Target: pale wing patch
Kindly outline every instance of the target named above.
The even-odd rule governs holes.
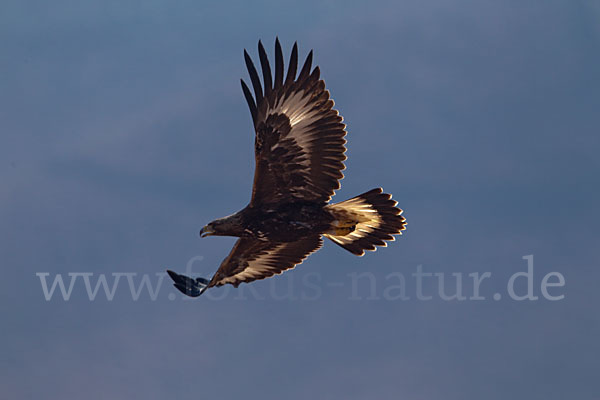
[[[313,105],[310,101],[310,97],[305,95],[304,90],[299,90],[291,95],[282,97],[278,100],[275,106],[269,111],[269,115],[283,114],[287,116],[292,128],[284,138],[291,138],[302,150],[304,154],[311,154],[312,150],[312,144],[311,142],[314,138],[310,131],[310,125],[318,121],[320,117],[320,113],[318,109],[311,109]],[[308,156],[302,160],[298,162],[303,165],[308,166],[309,162]],[[279,146],[279,142],[272,146],[271,150],[275,150]]]
[[[258,278],[267,274],[275,268],[278,267],[276,261],[278,252],[285,247],[285,243],[283,243],[269,250],[265,253],[260,255],[255,259],[249,262],[247,267],[242,271],[229,277],[225,278],[220,281],[223,284],[230,283],[234,283],[247,280],[251,278]],[[284,271],[280,271],[275,273],[278,274],[282,273]]]
[[[211,281],[210,286],[219,286],[229,283],[237,287],[241,283],[266,278],[283,273],[301,263],[307,257],[322,246],[322,240],[319,234],[292,242],[273,243],[258,241],[254,239],[239,239],[228,257],[224,261]]]

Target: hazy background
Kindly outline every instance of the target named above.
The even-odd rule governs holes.
[[[0,2],[0,320],[0,397],[8,399],[340,398],[347,399],[597,399],[599,395],[599,247],[600,5],[594,1],[504,1],[274,2],[242,2],[207,5],[197,1],[51,1],[5,1]],[[166,279],[155,302],[145,292],[134,302],[124,277],[112,302],[101,293],[91,302],[79,280],[68,302],[58,294],[46,302],[37,273],[91,272],[95,274],[129,272],[154,276],[169,267],[183,272],[191,257],[203,256],[192,268],[209,277],[229,251],[234,238],[198,238],[198,229],[209,221],[241,209],[249,199],[254,165],[251,120],[238,80],[246,75],[242,54],[244,47],[256,58],[256,42],[262,38],[271,56],[277,34],[287,55],[297,39],[302,57],[311,49],[348,128],[348,162],[338,201],[378,186],[395,195],[409,222],[406,234],[389,247],[358,259],[330,242],[294,271],[238,289],[220,288],[195,301],[183,301]],[[402,272],[408,279],[420,264],[425,272],[493,274],[482,286],[483,301],[417,301],[414,281],[407,280],[407,302],[382,299],[387,274]],[[527,268],[522,256],[535,256],[535,301],[511,301],[505,294],[509,276]],[[540,297],[540,279],[552,270],[565,275],[566,287],[550,290],[566,298],[552,302]],[[361,282],[361,300],[352,300],[350,273],[374,272],[378,300],[365,300],[370,285]],[[436,280],[425,284],[426,293],[437,294]],[[308,279],[318,282],[318,291],[302,284]],[[272,290],[294,296],[277,301]],[[499,302],[490,297],[496,291],[504,296]],[[343,282],[343,287],[330,287],[327,282]],[[314,300],[301,299],[304,289]]]

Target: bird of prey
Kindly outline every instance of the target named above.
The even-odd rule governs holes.
[[[385,246],[405,229],[405,219],[390,196],[377,188],[340,203],[329,203],[335,190],[339,190],[344,168],[346,127],[320,77],[319,67],[312,68],[312,50],[308,55],[298,75],[298,44],[293,45],[289,64],[285,76],[282,48],[277,38],[275,44],[274,76],[262,42],[258,43],[262,82],[250,56],[244,50],[244,56],[254,94],[242,79],[241,86],[251,114],[255,132],[255,171],[251,199],[248,205],[237,213],[212,221],[201,229],[200,237],[212,235],[240,237],[211,279],[192,278],[167,270],[174,282],[174,286],[186,295],[197,297],[208,288],[230,284],[236,287],[241,283],[267,278],[293,268],[322,246],[324,236],[355,255],[362,256],[365,250],[375,251],[377,246]]]

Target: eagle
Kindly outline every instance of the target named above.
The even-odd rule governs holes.
[[[200,236],[231,236],[239,238],[210,281],[201,277],[193,278],[168,270],[176,288],[188,296],[197,297],[209,288],[230,284],[236,287],[241,283],[267,278],[293,268],[322,246],[324,236],[356,256],[364,255],[365,250],[374,251],[377,246],[385,246],[405,229],[405,219],[394,200],[380,188],[373,189],[355,197],[338,203],[329,203],[335,191],[339,188],[345,166],[346,126],[321,78],[319,66],[312,68],[312,49],[298,74],[298,43],[293,44],[287,72],[284,76],[284,60],[280,41],[275,39],[274,75],[262,42],[258,41],[258,51],[262,76],[262,84],[257,70],[248,52],[244,49],[244,57],[253,90],[241,79],[242,91],[249,107],[255,132],[255,171],[250,203],[243,209],[232,215],[212,221],[200,230]]]

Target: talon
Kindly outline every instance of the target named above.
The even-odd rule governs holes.
[[[356,229],[357,221],[351,220],[338,220],[333,223],[329,232],[326,232],[335,236],[343,236],[347,235],[351,233]]]
[[[348,234],[349,234],[355,230],[355,225],[347,227],[339,227],[335,229],[335,235],[338,236],[344,236]]]

